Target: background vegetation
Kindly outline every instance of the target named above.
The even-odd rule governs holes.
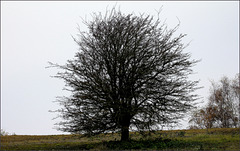
[[[207,102],[206,106],[193,111],[189,122],[190,126],[191,129],[222,128],[234,128],[239,127],[239,116],[240,106],[239,102],[240,96],[240,87],[239,83],[240,79],[240,75],[238,73],[234,79],[229,79],[229,78],[225,76],[221,78],[221,79],[218,83],[212,82],[212,85],[210,89],[210,95],[207,101]]]

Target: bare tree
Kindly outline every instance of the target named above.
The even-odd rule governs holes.
[[[68,97],[63,97],[58,100],[63,106],[59,111],[64,121],[59,123],[59,130],[75,133],[82,133],[92,135],[107,132],[112,132],[121,131],[121,141],[129,140],[129,128],[136,129],[140,131],[160,129],[159,125],[172,123],[176,123],[188,110],[192,108],[197,96],[191,93],[196,89],[197,81],[189,81],[187,76],[193,73],[191,67],[198,61],[190,59],[190,53],[183,53],[183,49],[187,46],[180,42],[185,35],[181,34],[176,37],[172,37],[179,25],[177,25],[174,29],[168,30],[164,24],[160,25],[159,17],[154,22],[154,18],[148,15],[144,15],[136,16],[132,14],[125,15],[114,9],[109,13],[104,16],[100,14],[93,15],[93,21],[85,22],[90,32],[79,31],[79,37],[74,39],[79,46],[79,50],[76,54],[74,59],[68,61],[65,65],[51,64],[53,67],[57,67],[63,70],[63,72],[59,72],[55,77],[63,79],[72,95]]]
[[[216,122],[216,114],[217,110],[216,106],[212,107],[213,106],[209,106],[196,110],[194,110],[191,115],[189,122],[191,125],[190,124],[190,129],[198,129],[211,128],[215,127],[214,123]]]
[[[209,128],[216,127],[223,128],[238,127],[239,125],[239,97],[240,93],[239,84],[239,74],[238,74],[235,79],[231,80],[230,79],[226,77],[222,77],[219,83],[212,82],[212,86],[210,90],[210,95],[207,106],[201,109],[200,109],[194,113],[193,114],[189,122],[195,124],[193,125],[198,125],[195,127],[202,128]]]

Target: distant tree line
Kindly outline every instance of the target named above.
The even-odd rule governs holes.
[[[234,79],[230,79],[226,76],[222,77],[218,84],[213,81],[211,87],[210,91],[210,95],[206,106],[194,111],[191,116],[189,123],[190,123],[190,128],[193,129],[215,128],[234,128],[239,127],[239,111],[240,103],[239,105],[240,93],[240,87],[239,83],[240,75],[238,73]]]

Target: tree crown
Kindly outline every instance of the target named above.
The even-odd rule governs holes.
[[[66,121],[59,124],[63,126],[60,130],[71,132],[79,132],[91,134],[113,131],[127,131],[129,127],[134,127],[140,130],[153,129],[158,129],[160,125],[174,123],[186,113],[189,109],[193,107],[193,103],[196,99],[196,95],[191,94],[196,88],[198,81],[189,81],[187,76],[192,73],[191,67],[198,61],[194,60],[190,60],[190,53],[183,53],[185,45],[181,43],[181,39],[186,35],[181,34],[177,37],[172,37],[178,26],[174,29],[168,30],[164,25],[160,25],[159,17],[156,21],[149,15],[144,15],[136,16],[132,14],[126,15],[113,9],[110,14],[103,17],[99,14],[94,16],[93,21],[86,22],[89,32],[80,32],[79,39],[74,38],[80,48],[73,60],[69,60],[66,65],[51,64],[66,71],[57,74],[56,77],[65,80],[67,86],[71,88],[72,95],[61,100],[64,107],[61,111],[63,117]]]

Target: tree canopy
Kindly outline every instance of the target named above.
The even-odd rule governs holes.
[[[192,81],[188,80],[188,76],[194,71],[190,68],[199,61],[190,59],[191,55],[182,51],[186,46],[181,41],[185,34],[181,34],[173,38],[173,36],[179,25],[172,29],[168,30],[165,24],[161,24],[159,17],[155,20],[153,16],[143,14],[138,16],[131,14],[126,15],[114,9],[103,16],[99,13],[93,15],[93,20],[85,23],[89,30],[88,32],[80,31],[78,37],[74,39],[79,47],[74,59],[70,60],[64,65],[55,64],[51,63],[51,66],[59,68],[63,71],[54,76],[64,80],[67,88],[72,94],[67,97],[63,97],[58,100],[64,108],[58,110],[64,121],[59,123],[59,130],[74,133],[81,133],[91,135],[108,132],[114,132],[121,131],[121,140],[129,140],[129,129],[137,129],[141,131],[150,130],[156,130],[167,124],[175,123],[187,112],[192,108],[197,96],[192,93],[196,88],[198,81]]]

